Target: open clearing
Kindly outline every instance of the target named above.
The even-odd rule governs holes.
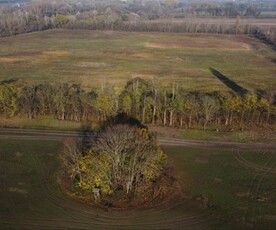
[[[63,195],[55,181],[55,177],[58,166],[58,159],[57,154],[62,148],[61,142],[53,141],[25,141],[6,140],[0,142],[0,173],[1,177],[0,184],[0,229],[89,229],[93,228],[102,229],[202,229],[236,229],[240,228],[273,229],[276,222],[275,192],[276,184],[275,175],[276,163],[276,154],[268,151],[231,151],[212,149],[169,147],[164,147],[175,167],[183,186],[183,195],[171,201],[155,207],[124,211],[108,211],[77,202]]]
[[[126,81],[134,77],[140,77],[154,80],[158,83],[165,85],[170,85],[172,81],[177,82],[182,87],[187,90],[211,91],[215,90],[224,91],[230,90],[210,72],[211,67],[247,90],[258,91],[256,90],[276,89],[276,81],[275,77],[276,67],[275,63],[276,55],[272,48],[250,37],[239,35],[221,35],[199,34],[165,33],[109,32],[78,30],[54,30],[27,34],[0,39],[0,80],[15,79],[21,79],[25,81],[69,82],[82,84],[86,89],[94,88],[106,83],[114,85],[118,91],[123,87]]]

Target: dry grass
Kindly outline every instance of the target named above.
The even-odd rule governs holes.
[[[95,68],[104,67],[107,65],[103,62],[101,63],[93,62],[82,62],[75,64],[76,67],[91,68]]]
[[[171,86],[171,82],[176,82],[182,87],[187,90],[214,91],[212,90],[227,91],[230,90],[208,71],[210,67],[214,68],[248,90],[265,90],[271,88],[276,88],[276,81],[275,76],[276,68],[275,64],[276,54],[271,48],[251,38],[244,36],[168,33],[137,33],[89,31],[81,30],[76,31],[64,30],[40,32],[0,39],[0,80],[17,78],[26,81],[41,81],[81,83],[85,89],[98,88],[105,81],[121,90],[126,81],[134,77],[140,77],[153,80],[162,85]]]
[[[159,42],[149,42],[145,43],[145,47],[156,48],[172,49],[170,48],[179,49],[213,49],[235,51],[239,51],[250,50],[251,48],[249,44],[250,40],[251,39],[244,39],[244,41],[241,40],[239,36],[234,37],[224,36],[220,36],[220,37],[219,41],[217,36],[207,35],[196,36],[187,36],[183,38],[179,39],[175,39],[167,40]]]

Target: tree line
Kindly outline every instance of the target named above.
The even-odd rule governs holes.
[[[267,28],[246,23],[242,25],[237,19],[237,23],[231,23],[218,20],[211,22],[207,20],[198,20],[197,17],[218,17],[235,18],[241,16],[249,16],[256,17],[260,12],[259,6],[250,4],[220,3],[192,3],[188,4],[172,0],[162,1],[145,1],[147,2],[135,1],[131,2],[94,0],[88,1],[79,1],[77,2],[68,0],[55,2],[49,1],[38,1],[21,4],[0,4],[0,36],[11,36],[28,32],[62,28],[67,29],[111,30],[136,31],[180,32],[207,33],[237,34],[237,32],[247,34],[256,34],[256,31],[260,31],[271,41],[275,41],[276,33],[275,29],[272,27]],[[182,20],[174,20],[177,18]]]
[[[104,122],[105,121],[116,114],[123,113],[134,118],[139,119],[142,123],[185,128],[204,127],[210,125],[236,127],[243,127],[262,126],[271,124],[275,122],[276,110],[275,96],[274,92],[268,92],[262,95],[255,95],[251,93],[240,95],[231,92],[227,93],[213,92],[203,93],[195,91],[193,92],[187,92],[183,90],[174,82],[171,87],[162,87],[153,81],[148,81],[138,78],[129,80],[120,94],[116,94],[112,86],[104,86],[100,89],[94,89],[88,92],[83,89],[77,84],[54,84],[46,83],[32,84],[16,81],[2,81],[0,84],[0,116],[9,118],[22,116],[33,119],[39,116],[49,116],[61,120]]]

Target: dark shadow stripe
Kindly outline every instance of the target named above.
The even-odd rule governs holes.
[[[233,90],[235,92],[242,96],[243,96],[248,93],[248,90],[242,87],[235,82],[230,79],[227,77],[223,75],[223,74],[216,70],[211,67],[209,69],[214,76],[216,77],[229,88]]]

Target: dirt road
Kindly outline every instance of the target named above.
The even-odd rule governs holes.
[[[69,138],[80,138],[96,135],[83,132],[64,131],[48,130],[40,130],[24,129],[20,129],[2,128],[0,131],[0,139],[5,140],[5,139],[32,140],[63,140]],[[159,138],[160,144],[163,145],[190,147],[209,148],[234,149],[265,149],[276,150],[276,143],[269,143],[271,144],[263,143],[246,143],[224,142],[198,141],[199,140],[188,140],[173,138]]]

